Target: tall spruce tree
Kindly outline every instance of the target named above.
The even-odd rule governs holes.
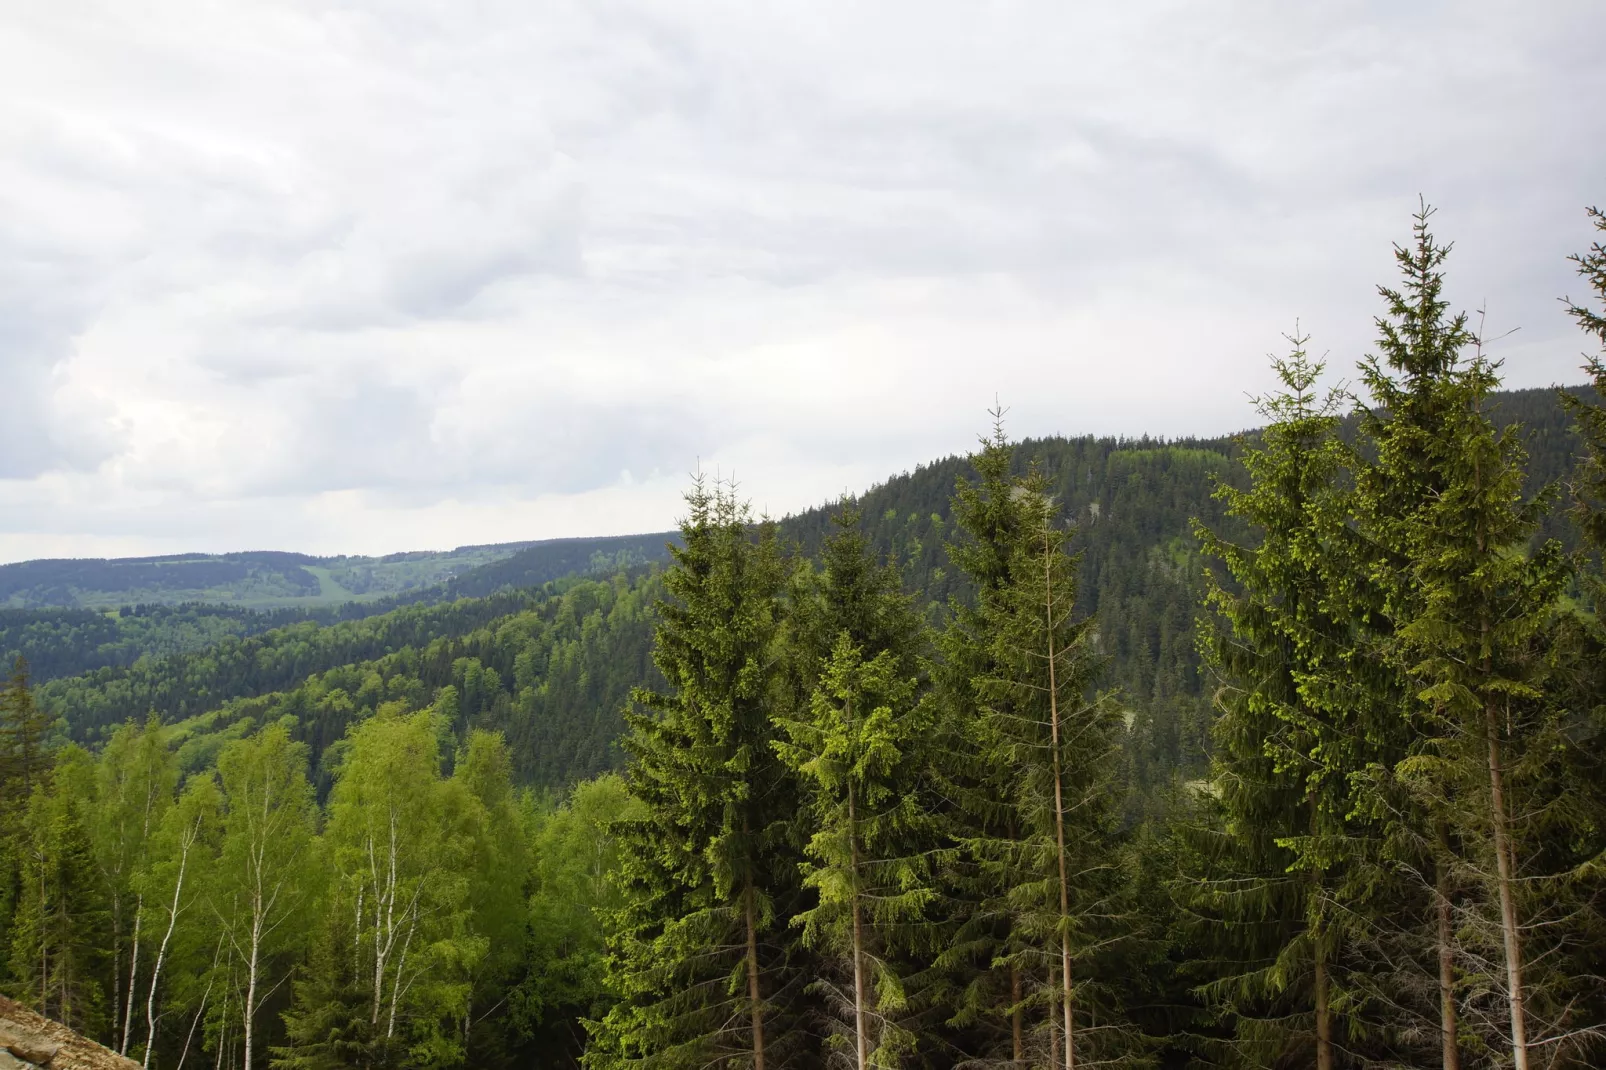
[[[665,584],[670,596],[661,606],[653,658],[668,687],[663,691],[637,690],[625,743],[630,790],[647,805],[643,820],[621,824],[619,879],[627,902],[609,916],[609,980],[620,1001],[594,1029],[587,1062],[592,1068],[742,1066],[765,1070],[806,1062],[812,1057],[797,935],[788,922],[803,906],[797,821],[801,797],[795,777],[775,753],[772,714],[778,683],[776,633],[782,614],[783,569],[773,524],[755,525],[733,485],[698,478],[687,496],[688,512]]]
[[[920,702],[917,653],[923,629],[892,569],[875,567],[852,509],[835,516],[836,532],[825,542],[823,576],[793,607],[794,640],[813,680],[807,707],[780,722],[786,738],[776,742],[777,753],[808,787],[812,835],[806,849],[805,884],[818,892],[818,903],[795,918],[827,969],[843,967],[815,983],[827,994],[824,1010],[837,1020],[839,1048],[858,1069],[895,1066],[916,1054],[922,1030],[911,1018],[907,984],[926,956],[927,913],[932,904],[931,857],[937,838],[927,773],[931,707]],[[834,645],[821,658],[817,650],[834,636]]]
[[[1098,968],[1108,964],[1132,919],[1127,917],[1117,822],[1121,804],[1112,776],[1119,767],[1120,712],[1114,704],[1094,692],[1101,664],[1092,643],[1092,620],[1075,615],[1078,558],[1066,552],[1070,531],[1060,523],[1045,480],[1035,469],[1010,487],[1021,523],[1007,559],[1007,582],[980,599],[981,622],[990,640],[992,671],[976,679],[987,762],[1008,774],[1006,799],[1015,833],[1012,839],[977,838],[969,845],[982,866],[1006,884],[999,904],[1010,913],[1020,946],[1007,957],[1013,966],[1042,980],[1034,1004],[1045,1012],[1044,1030],[1053,1061],[1073,1070],[1078,1062],[1107,1063],[1142,1055],[1118,1001],[1120,985]]]
[[[1019,954],[1025,949],[1010,912],[1000,908],[1001,897],[1018,876],[1004,872],[994,856],[986,863],[974,847],[987,842],[1012,842],[1022,831],[1010,802],[1012,771],[991,762],[981,682],[997,674],[995,643],[983,609],[988,599],[997,599],[1010,582],[1010,566],[1018,544],[1030,529],[1011,475],[1014,450],[1003,432],[1003,409],[994,409],[994,427],[968,459],[976,478],[959,478],[952,503],[955,536],[946,546],[948,557],[972,587],[969,598],[949,597],[947,625],[937,634],[933,683],[938,715],[932,738],[937,757],[933,775],[945,804],[940,812],[948,826],[947,835],[966,847],[944,851],[937,881],[945,906],[943,948],[934,961],[932,994],[949,1010],[944,1039],[965,1056],[1023,1062],[1027,1056],[1027,977]]]
[[[1216,1006],[1229,1015],[1240,1057],[1257,1066],[1297,1061],[1332,1070],[1340,1046],[1357,1040],[1354,1028],[1335,1036],[1339,1008],[1352,1005],[1335,977],[1348,911],[1334,902],[1350,843],[1348,778],[1367,762],[1350,725],[1312,690],[1343,669],[1352,627],[1331,596],[1331,558],[1339,552],[1347,502],[1339,483],[1348,454],[1338,438],[1337,393],[1320,398],[1315,387],[1324,367],[1306,354],[1307,337],[1294,335],[1291,355],[1272,362],[1282,389],[1255,401],[1268,425],[1246,444],[1247,489],[1221,481],[1216,492],[1256,541],[1237,544],[1195,522],[1204,552],[1224,566],[1226,576],[1211,575],[1207,599],[1215,618],[1201,622],[1201,653],[1217,684],[1216,748],[1211,783],[1221,822],[1199,854],[1208,868],[1183,883],[1184,900],[1201,923],[1191,929],[1218,954],[1205,988]]]
[[[34,701],[26,659],[19,656],[14,662],[9,679],[0,689],[0,815],[5,814],[7,806],[17,811],[26,806],[36,783],[43,778],[51,764],[47,745],[51,718]]]
[[[16,996],[34,1009],[88,1035],[107,1037],[116,1008],[109,1008],[102,982],[107,964],[104,950],[110,942],[106,896],[93,858],[87,825],[92,807],[94,767],[92,756],[73,744],[60,751],[51,773],[35,782],[19,834],[21,885],[11,936],[11,972]]]
[[[1583,540],[1578,565],[1581,611],[1565,615],[1554,654],[1563,721],[1547,763],[1555,779],[1547,806],[1549,820],[1545,838],[1553,880],[1545,890],[1554,907],[1565,903],[1565,922],[1551,926],[1552,941],[1543,964],[1571,981],[1559,987],[1570,1002],[1577,1025],[1566,1039],[1545,1048],[1584,1064],[1598,1064],[1606,1055],[1606,916],[1606,612],[1606,579],[1601,570],[1606,550],[1606,409],[1600,400],[1606,397],[1606,240],[1596,240],[1586,252],[1570,257],[1592,294],[1589,302],[1565,301],[1568,310],[1596,346],[1583,365],[1595,388],[1593,397],[1563,391],[1560,398],[1573,414],[1584,451],[1572,481],[1572,518]],[[1586,213],[1598,232],[1606,236],[1606,212],[1591,207]]]
[[[1554,782],[1547,757],[1560,729],[1548,679],[1558,599],[1569,578],[1566,564],[1555,545],[1530,546],[1549,500],[1548,492],[1522,497],[1524,450],[1512,431],[1498,431],[1487,410],[1490,395],[1499,384],[1498,363],[1486,358],[1464,315],[1449,316],[1441,270],[1449,249],[1433,240],[1426,207],[1416,216],[1414,244],[1397,252],[1405,285],[1382,291],[1390,309],[1380,323],[1380,353],[1363,363],[1362,376],[1377,408],[1363,424],[1377,457],[1359,478],[1359,527],[1378,550],[1375,563],[1390,629],[1385,651],[1407,683],[1408,752],[1393,769],[1416,803],[1412,816],[1433,859],[1444,1064],[1458,1065],[1460,1045],[1504,1050],[1511,1066],[1526,1070],[1535,1042],[1559,1037],[1561,1007],[1541,1012],[1532,965],[1548,958],[1539,947],[1551,940],[1541,888],[1552,880],[1542,846]]]

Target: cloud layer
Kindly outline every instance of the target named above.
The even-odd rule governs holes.
[[[167,0],[138,5],[68,0],[0,15],[0,441],[0,558],[250,547],[356,552],[669,527],[693,465],[735,472],[758,503],[785,512],[969,444],[996,394],[1018,433],[1215,433],[1253,422],[1243,395],[1265,386],[1264,355],[1298,319],[1341,371],[1368,347],[1376,298],[1419,192],[1441,206],[1440,232],[1456,240],[1451,296],[1487,312],[1514,386],[1576,380],[1582,343],[1554,300],[1577,287],[1564,257],[1589,241],[1582,206],[1606,200],[1606,71],[1594,50],[1606,27],[1599,3],[1237,4],[876,3],[346,3]]]

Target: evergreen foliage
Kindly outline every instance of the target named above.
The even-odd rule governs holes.
[[[775,643],[782,612],[783,569],[773,524],[753,530],[749,513],[731,485],[698,479],[687,496],[688,512],[665,584],[668,597],[660,606],[654,660],[668,686],[665,691],[638,690],[626,744],[631,791],[646,804],[643,820],[621,827],[620,879],[626,902],[611,918],[608,976],[621,1001],[596,1025],[587,1059],[590,1066],[696,1067],[736,1057],[760,1070],[807,1059],[808,1034],[797,940],[788,923],[801,904],[797,781],[774,754],[770,705],[778,684]]]

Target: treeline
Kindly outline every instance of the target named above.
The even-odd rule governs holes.
[[[1098,623],[1078,611],[1077,564],[1051,483],[994,432],[954,497],[948,557],[972,592],[932,635],[890,571],[878,570],[851,516],[824,543],[823,570],[788,573],[772,525],[754,525],[729,486],[695,486],[654,655],[667,687],[639,692],[626,745],[631,792],[646,804],[641,820],[619,824],[621,905],[607,912],[609,990],[619,1001],[592,1028],[589,1067],[1031,1065],[1444,1066],[1592,1066],[1606,1056],[1606,704],[1599,553],[1606,540],[1606,409],[1572,400],[1586,452],[1573,513],[1586,553],[1536,538],[1556,488],[1528,492],[1521,430],[1500,428],[1487,412],[1500,367],[1442,297],[1444,250],[1422,216],[1398,257],[1403,282],[1385,289],[1377,352],[1358,369],[1369,399],[1345,418],[1346,399],[1321,396],[1303,337],[1275,366],[1283,387],[1258,401],[1269,426],[1242,444],[1247,480],[1217,484],[1225,521],[1195,523],[1207,566],[1198,638],[1216,711],[1207,777],[1174,787],[1141,824],[1123,821],[1122,705],[1099,687]],[[1579,266],[1606,299],[1606,250],[1598,244]],[[1606,350],[1606,318],[1577,305],[1574,314]]]

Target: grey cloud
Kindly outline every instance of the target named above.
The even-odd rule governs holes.
[[[1536,12],[1493,3],[1413,8],[1361,2],[1300,8],[1249,1],[1220,5],[727,4],[704,7],[624,1],[542,6],[495,0],[467,8],[420,2],[185,9],[138,18],[118,6],[30,19],[17,38],[79,64],[77,80],[0,50],[0,271],[0,369],[19,415],[0,425],[0,480],[77,472],[104,497],[159,491],[189,510],[275,508],[320,494],[360,491],[398,506],[573,494],[757,443],[802,465],[897,467],[938,441],[963,449],[977,414],[950,410],[964,390],[1025,390],[1009,361],[959,351],[983,313],[1013,317],[996,334],[1055,358],[1056,385],[1122,364],[1134,385],[1104,400],[1067,394],[1050,429],[1215,430],[1248,420],[1237,376],[1302,315],[1341,367],[1367,347],[1377,284],[1418,192],[1443,205],[1442,231],[1459,240],[1452,294],[1522,332],[1511,348],[1514,383],[1566,377],[1579,347],[1553,299],[1571,287],[1564,255],[1587,239],[1581,212],[1606,164],[1606,70],[1595,55],[1606,12],[1581,0]],[[808,392],[808,364],[895,368],[929,345],[919,382],[837,404]],[[1177,386],[1179,317],[1211,317],[1219,374]],[[890,431],[862,413],[897,416]]]

